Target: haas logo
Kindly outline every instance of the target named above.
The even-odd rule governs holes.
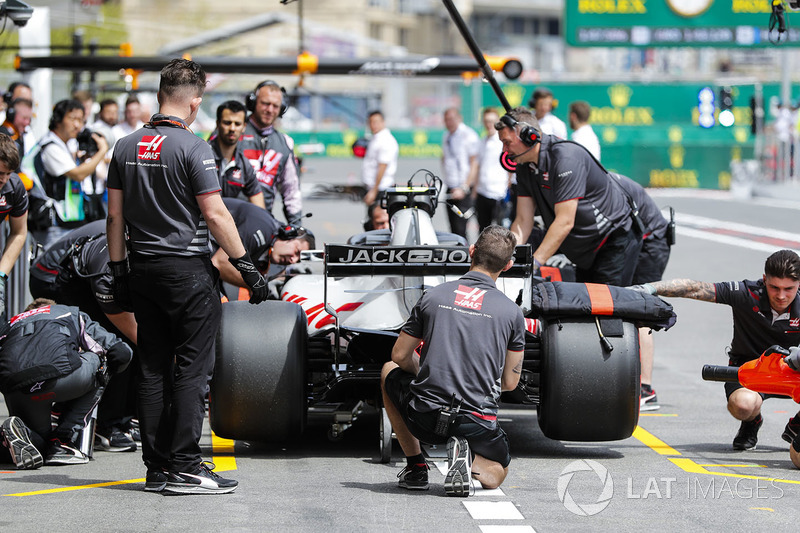
[[[141,160],[154,161],[160,160],[161,149],[166,136],[164,135],[157,135],[153,136],[143,136],[140,142],[137,144],[138,148],[137,158]]]
[[[454,304],[466,308],[476,310],[481,310],[483,298],[487,290],[485,290],[459,285],[457,290],[454,291],[456,295]]]
[[[789,322],[790,327],[799,328],[800,328],[800,318],[791,318]]]

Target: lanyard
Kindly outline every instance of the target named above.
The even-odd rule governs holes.
[[[181,122],[170,119],[160,119],[162,120],[151,121],[146,124],[147,128],[148,127],[154,128],[160,126],[168,126],[179,127],[188,131],[191,132],[190,128]]]

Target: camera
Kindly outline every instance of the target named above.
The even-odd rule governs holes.
[[[78,150],[84,152],[87,157],[90,157],[94,155],[99,151],[99,147],[96,141],[92,137],[92,130],[85,128],[79,132],[76,138],[78,145]]]
[[[7,0],[0,5],[0,17],[4,16],[9,18],[16,26],[21,27],[25,26],[33,13],[33,8],[24,2],[17,0]]]

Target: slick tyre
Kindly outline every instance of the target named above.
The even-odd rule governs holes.
[[[608,441],[625,439],[631,435],[638,421],[639,407],[640,367],[638,332],[633,323],[621,321],[621,336],[605,335],[614,347],[609,353],[601,345],[594,317],[549,320],[543,333],[540,397],[538,409],[538,421],[543,433],[551,439],[574,441]],[[604,330],[618,329],[620,322],[616,321],[617,328],[604,326]]]
[[[282,442],[301,435],[305,424],[307,399],[305,390],[306,378],[305,368],[307,337],[307,321],[301,307],[291,302],[268,301],[254,306],[245,301],[225,303],[222,308],[222,318],[216,345],[216,364],[210,391],[210,417],[211,427],[217,435],[224,438],[268,442]]]

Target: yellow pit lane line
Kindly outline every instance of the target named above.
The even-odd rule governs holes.
[[[218,437],[212,432],[212,448],[213,454],[212,462],[216,465],[215,472],[237,470],[236,458],[231,455],[215,455],[218,454],[233,454],[235,441]],[[33,496],[88,489],[105,487],[128,484],[141,483],[145,483],[145,478],[139,478],[135,479],[120,480],[68,487],[63,487],[27,492],[6,494],[2,496],[12,496],[16,497]]]
[[[749,464],[751,465],[729,464],[698,464],[694,460],[683,457],[677,457],[682,454],[650,433],[637,425],[633,433],[633,437],[660,455],[676,457],[668,457],[671,462],[682,469],[686,473],[735,478],[760,480],[800,485],[800,480],[795,480],[769,477],[711,471],[705,467],[740,468],[742,467],[751,468],[767,467],[765,465]]]

